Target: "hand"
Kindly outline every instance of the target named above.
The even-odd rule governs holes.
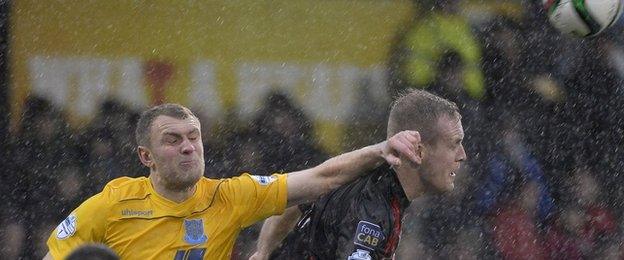
[[[264,260],[268,259],[268,255],[260,253],[261,252],[256,251],[254,254],[249,257],[249,260]]]
[[[401,165],[401,157],[406,158],[418,165],[422,164],[421,143],[420,134],[416,131],[402,131],[393,136],[386,141],[382,143],[382,156],[390,165],[395,166]]]

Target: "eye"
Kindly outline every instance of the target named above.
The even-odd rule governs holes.
[[[199,139],[200,135],[198,131],[194,131],[190,132],[187,136],[189,140],[195,140]]]
[[[167,136],[164,138],[164,142],[168,144],[173,144],[178,143],[176,142],[180,139],[179,138],[172,136]]]

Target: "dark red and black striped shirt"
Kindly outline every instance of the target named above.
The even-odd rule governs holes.
[[[410,204],[394,171],[388,165],[384,164],[363,177],[349,184],[345,185],[322,197],[314,203],[300,206],[303,214],[294,231],[288,236],[280,249],[273,255],[272,259],[383,259],[392,257],[400,239],[401,227],[401,221],[405,210]]]

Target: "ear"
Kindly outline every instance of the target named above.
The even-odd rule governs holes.
[[[416,155],[420,160],[421,165],[426,156],[427,152],[426,147],[421,143],[419,143],[417,147]]]
[[[151,151],[147,147],[143,146],[139,146],[137,149],[137,150],[141,163],[149,168],[151,168],[151,167],[153,164],[154,163],[151,155]]]

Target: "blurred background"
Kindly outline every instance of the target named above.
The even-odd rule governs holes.
[[[0,202],[0,259],[37,259],[47,252],[45,241],[56,225],[83,200],[100,191],[109,180],[122,176],[147,176],[136,155],[133,131],[139,112],[155,103],[176,102],[190,107],[202,120],[207,178],[227,178],[245,171],[260,175],[310,168],[335,154],[384,140],[386,119],[392,98],[405,89],[423,88],[456,102],[462,111],[468,158],[457,178],[456,190],[447,195],[414,200],[405,219],[396,259],[624,259],[623,229],[624,174],[624,21],[620,21],[597,37],[582,39],[561,35],[550,26],[540,0],[507,1],[407,0],[339,0],[89,1],[0,0]],[[246,259],[254,246],[260,223],[241,232],[232,259]]]

